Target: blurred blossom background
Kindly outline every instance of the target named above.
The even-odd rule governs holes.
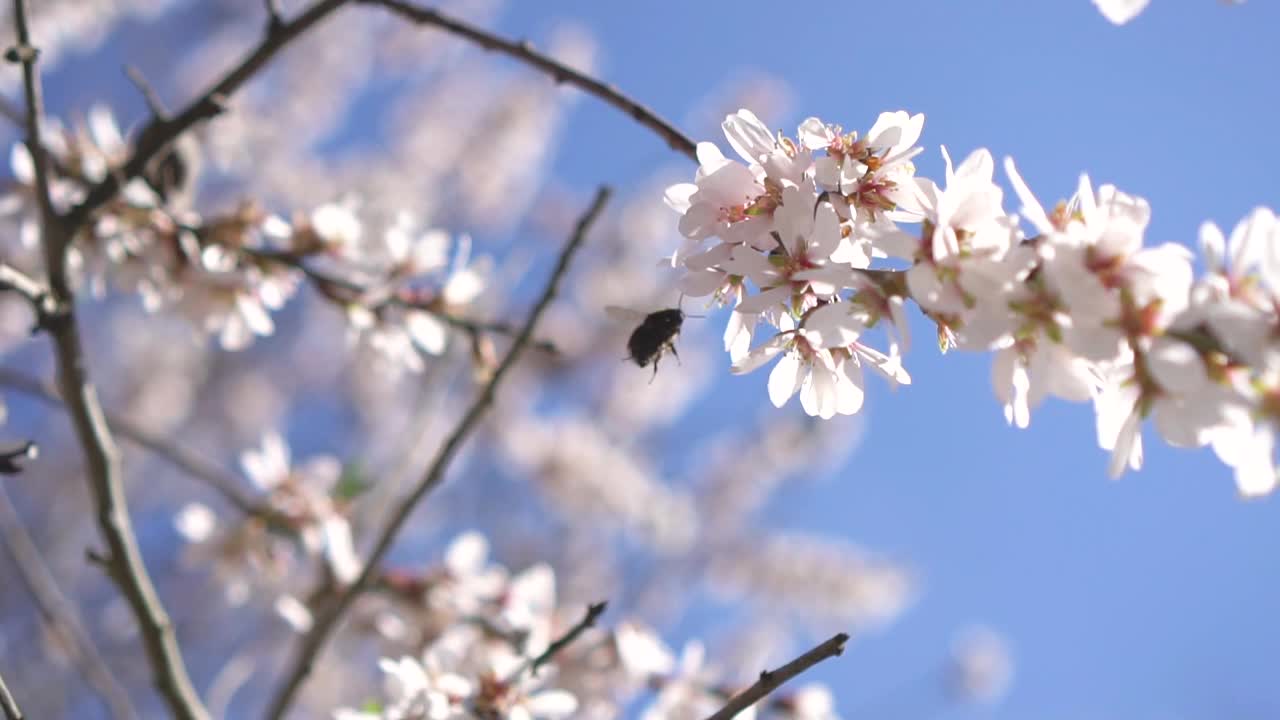
[[[1274,496],[1245,502],[1212,454],[1151,443],[1145,469],[1108,482],[1088,407],[1048,403],[1025,433],[1008,427],[991,392],[987,356],[938,352],[917,312],[909,388],[869,383],[867,407],[858,416],[824,421],[768,403],[764,374],[730,376],[721,338],[727,312],[691,319],[656,377],[624,360],[629,328],[605,315],[610,304],[648,312],[681,302],[663,258],[681,241],[662,189],[692,177],[692,164],[623,114],[510,60],[357,4],[303,37],[178,148],[188,178],[171,201],[207,224],[252,206],[323,244],[333,267],[348,259],[427,272],[430,296],[462,317],[519,325],[597,184],[618,191],[536,332],[560,351],[528,350],[488,418],[393,549],[385,592],[363,599],[304,693],[299,717],[319,717],[378,695],[378,657],[413,653],[417,617],[395,603],[396,578],[425,578],[484,536],[488,558],[517,574],[544,563],[553,570],[558,628],[588,602],[611,601],[602,625],[643,624],[677,654],[696,638],[730,687],[841,630],[853,635],[845,655],[805,675],[829,687],[842,718],[1268,718],[1280,716],[1280,689],[1271,678],[1280,646],[1280,567],[1265,555],[1280,539],[1280,508]],[[510,38],[525,38],[565,63],[611,82],[697,139],[723,143],[719,121],[742,106],[789,135],[806,116],[865,130],[883,110],[926,114],[919,174],[941,176],[940,143],[960,158],[979,146],[1010,156],[1047,205],[1070,195],[1082,171],[1152,202],[1151,239],[1193,244],[1202,220],[1229,227],[1255,205],[1280,203],[1276,3],[1157,2],[1128,26],[1109,25],[1086,0],[1051,3],[909,1],[836,5],[808,14],[769,3],[511,3],[458,0],[438,7]],[[253,494],[289,493],[350,522],[349,539],[320,518],[294,541],[264,543],[227,499],[131,440],[120,438],[136,529],[198,689],[226,718],[258,715],[319,581],[348,571],[345,541],[360,549],[396,497],[418,478],[510,340],[501,333],[472,333],[406,312],[403,331],[305,278],[280,276],[284,301],[265,327],[243,308],[219,315],[192,292],[172,303],[144,280],[124,289],[114,276],[82,303],[89,368],[109,410],[145,434],[197,454]],[[31,4],[50,114],[109,158],[107,116],[130,138],[150,111],[121,68],[134,65],[171,108],[181,108],[262,38],[266,14],[260,0],[37,0]],[[0,513],[8,549],[20,523],[142,716],[160,715],[128,608],[84,552],[100,545],[66,415],[23,388],[24,378],[51,379],[53,359],[20,299],[0,296],[4,443],[37,440],[44,452],[24,475],[2,481],[15,513]],[[32,717],[101,717],[104,709],[77,672],[76,652],[31,600],[13,553],[0,553],[0,669]],[[17,197],[0,223],[3,259],[27,267],[37,259]],[[625,717],[653,710],[653,693],[638,687],[615,712]],[[21,108],[20,72],[11,65],[0,76],[0,94]],[[615,713],[575,686],[583,717]],[[20,160],[5,174],[5,194],[20,193]],[[16,124],[0,118],[6,148],[20,139]],[[286,17],[308,3],[284,0]]]

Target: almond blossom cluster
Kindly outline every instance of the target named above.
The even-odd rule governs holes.
[[[516,574],[490,560],[488,543],[480,533],[466,532],[452,541],[438,567],[388,571],[380,583],[382,596],[391,600],[375,624],[384,637],[408,651],[397,658],[385,657],[378,664],[385,678],[382,698],[335,711],[337,720],[406,720],[410,718],[616,718],[633,702],[644,708],[640,716],[649,720],[671,720],[704,716],[717,711],[738,688],[725,683],[722,672],[707,662],[701,642],[690,642],[678,658],[652,629],[629,619],[608,630],[594,623],[572,641],[552,647],[583,619],[583,607],[557,599],[555,572],[547,564],[536,564]],[[822,685],[808,684],[773,698],[739,717],[763,716],[791,720],[836,720],[831,693]]]
[[[339,584],[349,584],[359,573],[362,565],[356,554],[346,508],[351,490],[343,484],[343,469],[336,457],[321,455],[296,465],[292,462],[290,449],[281,436],[272,432],[265,436],[261,449],[247,450],[240,457],[246,478],[262,498],[262,503],[235,524],[220,528],[214,511],[201,502],[190,502],[180,509],[175,517],[175,528],[190,545],[189,558],[212,565],[230,605],[244,605],[255,592],[276,593],[275,607],[278,613],[297,628],[310,625],[309,612],[296,599],[279,589],[297,568],[299,557],[321,557],[329,573]]]
[[[462,315],[485,289],[490,265],[488,258],[471,259],[470,240],[464,236],[454,243],[445,232],[426,228],[411,213],[401,212],[384,221],[360,218],[358,200],[349,198],[295,214],[291,222],[249,200],[222,214],[202,215],[176,202],[174,177],[183,173],[171,170],[167,173],[157,170],[130,181],[75,240],[70,257],[80,283],[101,296],[109,289],[138,294],[147,310],[174,309],[201,331],[217,337],[222,349],[239,350],[276,331],[272,313],[280,310],[305,281],[346,316],[350,342],[371,348],[395,367],[421,372],[425,357],[444,353],[451,327],[472,325]],[[108,110],[96,105],[87,115],[85,127],[69,131],[49,123],[47,142],[54,172],[50,189],[56,211],[65,212],[84,200],[90,187],[121,167],[129,156],[129,144]],[[33,161],[25,144],[14,144],[9,160],[17,185],[0,199],[0,215],[13,219],[23,251],[34,258],[39,226]],[[165,160],[178,166],[192,162],[176,149]]]
[[[1196,279],[1191,251],[1178,244],[1143,245],[1151,210],[1145,200],[1082,177],[1074,197],[1046,212],[1007,159],[1004,168],[1020,202],[1022,217],[1006,211],[991,152],[981,148],[956,165],[943,147],[946,169],[942,184],[915,175],[913,164],[924,116],[885,112],[864,136],[812,118],[801,124],[795,139],[772,133],[748,110],[728,116],[722,128],[741,161],[727,158],[710,142],[697,146],[700,165],[694,182],[669,187],[666,202],[682,215],[678,227],[687,240],[670,258],[683,271],[681,290],[734,308],[724,338],[736,373],[750,372],[776,359],[768,384],[770,399],[779,407],[798,391],[805,412],[823,418],[859,412],[863,399],[862,366],[872,367],[896,386],[911,381],[900,360],[910,341],[904,306],[911,299],[937,327],[939,347],[994,352],[993,387],[1010,424],[1027,427],[1031,410],[1049,396],[1095,405],[1099,445],[1112,453],[1111,475],[1142,466],[1141,423],[1148,418],[1166,441],[1175,446],[1212,446],[1247,496],[1268,493],[1276,484],[1274,453],[1277,404],[1280,261],[1280,224],[1272,211],[1258,208],[1227,237],[1210,223],[1200,230],[1208,271]],[[868,332],[883,329],[884,350],[869,345]]]

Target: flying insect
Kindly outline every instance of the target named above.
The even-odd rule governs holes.
[[[680,308],[671,308],[660,310],[644,315],[638,312],[612,306],[605,309],[608,313],[616,318],[634,322],[639,318],[639,323],[629,337],[627,344],[629,355],[626,359],[633,361],[641,368],[653,365],[655,378],[661,357],[668,350],[678,359],[679,357],[674,344],[686,316]]]

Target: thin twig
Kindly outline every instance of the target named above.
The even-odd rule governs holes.
[[[729,720],[764,698],[786,682],[826,659],[841,655],[849,636],[845,633],[839,633],[793,660],[773,671],[763,671],[757,681],[750,687],[734,696],[718,711],[705,720]]]
[[[3,710],[6,720],[23,720],[24,716],[5,683],[2,675],[0,675],[0,710]]]
[[[279,0],[264,0],[264,5],[268,15],[268,33],[277,32],[280,27],[285,23]]]
[[[102,534],[108,546],[109,576],[120,588],[136,618],[157,688],[173,716],[182,720],[205,720],[208,716],[189,679],[172,626],[148,574],[133,530],[121,476],[118,454],[104,416],[97,393],[90,381],[75,314],[74,297],[67,271],[67,248],[80,224],[61,217],[53,206],[45,147],[41,138],[42,103],[40,81],[36,69],[37,50],[32,46],[27,20],[26,0],[13,0],[13,13],[18,45],[5,54],[9,60],[22,63],[26,106],[26,142],[33,158],[37,194],[41,212],[41,237],[53,313],[43,323],[53,339],[60,389],[85,458],[87,477]],[[111,174],[105,182],[117,182]]]
[[[507,55],[550,75],[555,82],[575,87],[609,104],[660,136],[672,149],[696,160],[696,143],[648,107],[630,98],[615,87],[570,67],[533,48],[529,42],[517,42],[506,39],[458,19],[447,16],[432,8],[418,7],[402,0],[360,0],[366,4],[379,5],[415,24],[436,27],[477,44],[485,49]]]
[[[118,171],[109,174],[89,190],[85,198],[69,212],[66,223],[72,231],[80,229],[94,212],[115,198],[124,183],[141,175],[153,157],[170,145],[173,141],[200,121],[210,119],[223,111],[230,96],[251,79],[281,50],[327,16],[345,4],[349,0],[319,0],[306,11],[291,21],[272,27],[256,47],[237,65],[206,91],[171,118],[153,117],[137,136],[137,142],[130,157]]]
[[[357,597],[369,588],[399,532],[423,498],[440,484],[453,458],[493,402],[498,386],[519,358],[532,336],[536,324],[553,299],[573,257],[611,194],[607,187],[601,187],[584,215],[580,217],[570,238],[560,254],[550,279],[508,352],[474,402],[451,433],[416,487],[395,505],[395,510],[377,534],[377,540],[358,578],[319,614],[312,628],[304,635],[288,669],[283,675],[285,681],[269,705],[266,717],[276,720],[282,719],[338,623]]]
[[[95,689],[113,718],[138,718],[126,692],[113,675],[109,666],[82,625],[77,612],[60,590],[56,581],[18,515],[3,487],[0,485],[0,534],[17,568],[19,576],[28,591],[47,627],[69,650],[76,668],[87,683]]]
[[[539,668],[551,660],[561,651],[576,640],[583,632],[594,626],[600,615],[604,613],[607,607],[607,602],[601,602],[590,604],[583,618],[560,637],[549,645],[544,651],[529,663],[528,668],[529,674],[535,677]]]
[[[139,91],[154,118],[166,119],[170,116],[159,94],[137,67],[132,65],[126,65],[124,69],[127,76]]]
[[[239,487],[240,479],[202,456],[157,434],[151,432],[123,416],[104,410],[106,421],[111,430],[142,448],[156,455],[217,492],[232,505],[247,515],[266,517],[272,512]],[[51,406],[65,408],[65,404],[54,388],[25,373],[11,368],[0,368],[0,387],[6,387],[42,401]]]

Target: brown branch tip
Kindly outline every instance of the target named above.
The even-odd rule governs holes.
[[[536,676],[539,668],[547,663],[566,647],[574,642],[583,632],[594,626],[600,615],[604,613],[607,608],[607,602],[603,601],[589,605],[586,612],[582,618],[559,638],[550,644],[545,651],[532,660],[528,666],[530,674]]]
[[[793,660],[775,670],[764,670],[754,684],[731,698],[720,710],[710,716],[705,720],[729,720],[756,703],[793,678],[826,659],[841,655],[849,638],[848,634],[842,632],[837,634]]]

